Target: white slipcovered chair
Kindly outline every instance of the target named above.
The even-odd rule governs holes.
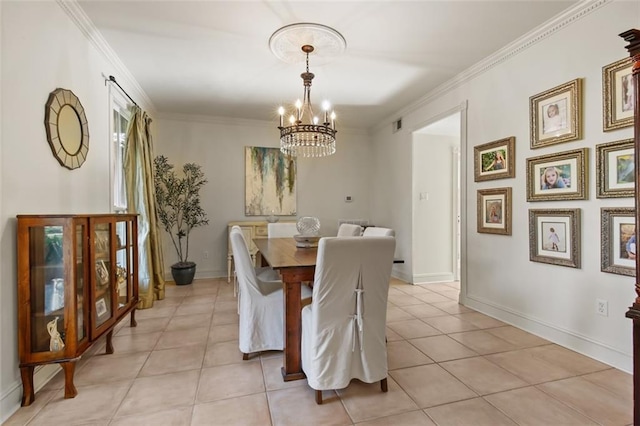
[[[369,227],[365,228],[362,235],[363,237],[380,236],[390,236],[395,237],[395,233],[393,229],[381,227]]]
[[[359,225],[344,223],[339,226],[337,234],[338,237],[361,236],[362,234],[362,227]]]
[[[385,333],[389,283],[395,248],[395,238],[389,237],[332,237],[320,239],[315,273],[312,303],[302,309],[302,368],[307,377],[309,386],[316,391],[316,403],[322,404],[322,390],[344,389],[353,378],[368,383],[381,382],[382,391],[387,392],[387,355]]]
[[[251,353],[270,350],[283,350],[283,327],[284,323],[283,304],[283,285],[276,271],[266,267],[254,268],[247,245],[241,230],[232,228],[230,238],[239,288],[239,348],[243,355],[243,359],[247,360]],[[303,285],[302,290],[302,298],[311,297],[311,290]]]
[[[268,223],[267,230],[268,238],[281,238],[292,237],[295,235],[299,234],[296,223]]]

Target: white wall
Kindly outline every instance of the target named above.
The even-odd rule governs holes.
[[[277,123],[250,121],[234,121],[202,117],[165,117],[153,122],[158,137],[154,140],[156,155],[164,154],[179,171],[185,162],[194,162],[201,165],[208,182],[201,192],[201,202],[209,218],[209,225],[192,230],[190,245],[190,259],[198,264],[196,277],[218,277],[227,275],[227,225],[229,221],[248,220],[265,220],[264,216],[244,216],[245,175],[244,164],[244,146],[279,147]],[[321,235],[336,235],[339,219],[368,218],[370,210],[371,187],[370,181],[373,170],[370,166],[371,161],[370,138],[365,134],[339,129],[336,155],[324,158],[297,158],[297,217],[316,216],[321,220]],[[165,232],[165,271],[177,260],[177,256],[168,236]],[[348,204],[344,201],[345,195],[351,195],[354,200]],[[203,255],[206,250],[210,257],[206,260]],[[292,219],[296,217],[283,217],[282,220]]]
[[[0,252],[2,256],[0,272],[0,328],[2,332],[0,348],[0,421],[4,420],[20,406],[21,390],[17,350],[16,241],[16,214],[102,213],[110,211],[109,154],[109,107],[108,90],[101,73],[118,75],[117,71],[93,45],[56,2],[0,2],[2,35],[1,42],[1,92],[0,175],[0,223],[1,229]],[[44,125],[44,107],[50,92],[59,87],[72,90],[81,101],[87,116],[90,136],[88,157],[82,167],[72,171],[62,167],[54,157],[47,141]],[[36,388],[51,372],[56,372],[59,366],[46,366],[37,373],[35,379]]]
[[[453,171],[454,173],[453,154],[454,148],[459,145],[459,138],[437,135],[414,133],[412,157],[413,181],[413,227],[412,231],[413,251],[413,260],[412,283],[422,283],[452,281],[454,272],[453,246],[454,242],[452,237],[454,213],[453,195],[454,187]],[[421,199],[420,193],[427,195]]]
[[[601,67],[625,56],[624,43],[616,34],[638,25],[640,14],[639,2],[615,2],[557,26],[559,30],[480,75],[403,114],[404,131],[392,134],[390,125],[377,130],[371,145],[366,135],[340,131],[337,155],[325,159],[299,160],[298,214],[320,216],[325,234],[335,233],[340,218],[362,218],[395,228],[398,244],[395,254],[407,263],[394,266],[394,275],[411,277],[412,215],[411,132],[448,111],[457,110],[468,101],[467,144],[463,142],[463,189],[463,226],[464,261],[462,300],[471,306],[621,368],[631,371],[631,322],[623,317],[634,296],[632,278],[599,272],[599,207],[633,206],[633,199],[595,200],[594,145],[633,136],[631,128],[604,134],[601,129]],[[0,76],[0,211],[2,263],[0,269],[0,420],[4,420],[18,407],[21,394],[17,357],[15,215],[23,213],[88,213],[109,211],[108,91],[101,74],[114,74],[122,84],[122,68],[97,48],[55,2],[0,2],[1,35]],[[212,224],[195,232],[192,250],[203,275],[226,275],[226,222],[245,219],[243,204],[243,146],[277,146],[277,133],[272,123],[221,122],[214,119],[155,118],[156,154],[166,154],[176,165],[191,160],[203,165],[210,182],[203,199]],[[585,78],[585,135],[583,140],[531,151],[528,147],[528,97],[578,77]],[[589,201],[530,203],[525,202],[525,158],[580,147],[590,147]],[[569,206],[583,209],[583,268],[573,269],[528,262],[527,214],[528,208],[556,208]],[[44,105],[50,92],[58,87],[70,88],[81,100],[89,120],[90,150],[86,164],[72,172],[61,167],[50,152],[43,125]],[[495,186],[513,186],[514,206],[513,236],[507,237],[475,233],[475,202],[477,189]],[[464,159],[473,155],[473,146],[511,135],[516,136],[516,178],[479,184],[473,183],[473,163]],[[609,318],[595,315],[595,298],[609,300]],[[211,252],[207,263],[199,259],[206,248]],[[151,109],[125,85],[144,109]],[[353,195],[354,203],[344,203],[344,195]],[[167,266],[175,261],[167,247]]]
[[[602,67],[626,56],[625,43],[617,34],[637,26],[640,18],[640,2],[611,2],[588,13],[579,13],[549,27],[550,35],[513,55],[508,55],[481,74],[464,79],[445,92],[427,99],[424,103],[403,115],[404,129],[416,129],[422,123],[468,101],[466,143],[462,147],[466,192],[462,194],[463,234],[463,278],[461,299],[467,305],[627,371],[632,371],[631,346],[631,321],[625,318],[625,312],[634,299],[634,278],[600,272],[600,207],[633,207],[633,199],[595,199],[595,145],[632,137],[632,127],[605,134],[602,130]],[[581,140],[534,150],[529,149],[529,97],[576,78],[584,78],[583,121],[585,134]],[[526,203],[526,158],[584,147],[589,147],[588,181],[589,200]],[[582,268],[576,269],[539,263],[529,261],[528,209],[578,208],[582,209]],[[411,195],[410,177],[406,174],[411,164],[411,136],[408,131],[392,134],[390,125],[377,131],[374,137],[376,162],[388,157],[389,168],[378,170],[373,183],[384,191],[372,201],[373,206],[385,205],[404,206]],[[513,236],[481,234],[476,233],[476,193],[479,188],[513,187]],[[478,183],[473,182],[473,146],[510,136],[516,136],[516,178]],[[409,209],[398,208],[384,212],[401,235],[411,235]],[[597,298],[609,301],[609,317],[596,315],[595,304]],[[408,252],[410,241],[399,241],[401,252]],[[404,267],[411,271],[409,261]]]

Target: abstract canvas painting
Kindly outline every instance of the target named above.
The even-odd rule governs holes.
[[[267,216],[271,215],[292,216],[297,215],[297,199],[296,162],[295,158],[284,155],[278,148],[256,147],[245,147],[245,216]]]

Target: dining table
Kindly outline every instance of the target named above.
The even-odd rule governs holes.
[[[297,247],[295,238],[256,238],[252,240],[257,247],[262,266],[269,266],[278,271],[283,282],[284,324],[283,366],[281,370],[284,381],[290,381],[302,379],[306,377],[302,370],[301,355],[301,287],[304,282],[312,282],[314,278],[317,253],[317,247]]]

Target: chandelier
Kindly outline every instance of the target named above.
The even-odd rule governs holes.
[[[304,90],[303,101],[298,100],[295,104],[295,109],[288,119],[289,124],[285,126],[284,119],[285,109],[281,106],[278,111],[280,118],[280,123],[278,127],[280,131],[280,151],[287,155],[306,157],[320,157],[332,155],[336,150],[335,112],[329,113],[329,106],[327,102],[323,103],[324,108],[324,120],[320,125],[318,117],[314,115],[310,97],[310,90],[314,76],[309,70],[309,53],[313,52],[314,46],[304,45],[301,50],[306,54],[306,72],[301,74],[304,84]]]
[[[280,151],[286,155],[297,157],[319,157],[330,156],[336,152],[336,139],[335,112],[331,110],[330,105],[326,100],[322,105],[322,116],[315,115],[311,102],[311,89],[312,81],[315,75],[309,71],[309,55],[316,50],[314,46],[321,48],[325,59],[330,54],[342,53],[346,45],[343,37],[335,30],[320,24],[301,23],[286,26],[275,32],[270,39],[270,46],[275,55],[287,62],[300,58],[300,50],[290,51],[294,43],[300,46],[306,62],[306,71],[301,74],[304,90],[302,101],[298,100],[290,111],[281,106],[278,111],[279,115]]]

